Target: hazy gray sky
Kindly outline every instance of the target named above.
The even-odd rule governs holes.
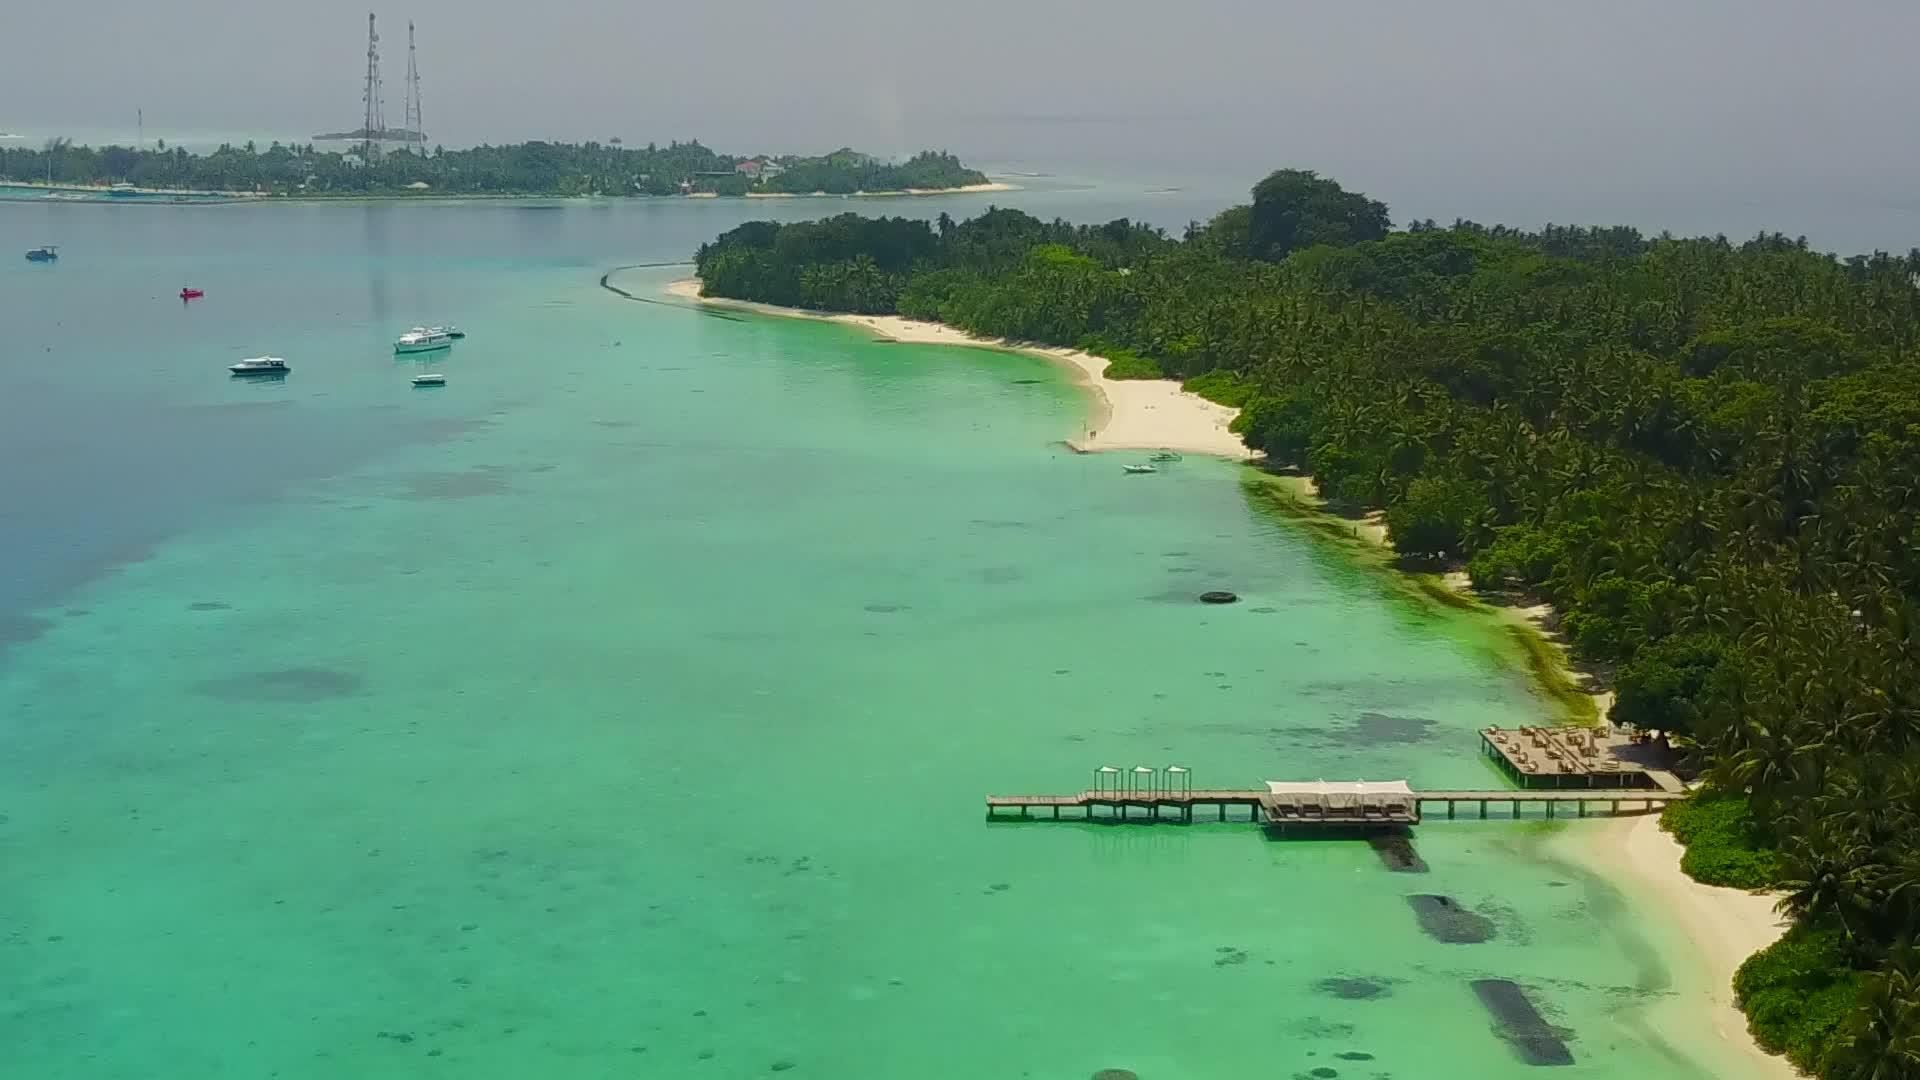
[[[1105,162],[1200,173],[1304,165],[1376,188],[1472,192],[1571,185],[1590,190],[1789,193],[1801,189],[1906,192],[1920,179],[1910,85],[1920,14],[1917,0],[1697,0],[1330,2],[887,0],[659,2],[380,0],[389,119],[399,122],[406,20],[418,22],[428,132],[449,144],[542,137],[659,140],[696,137],[724,151],[813,151],[845,143],[887,154],[935,144],[981,159]],[[128,128],[142,106],[150,129],[292,135],[358,125],[366,7],[245,0],[89,0],[85,4],[0,0],[0,130]]]

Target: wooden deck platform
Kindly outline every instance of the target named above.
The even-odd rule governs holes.
[[[1498,765],[1504,774],[1521,788],[1575,789],[1656,788],[1671,792],[1685,790],[1670,769],[1677,755],[1642,737],[1617,733],[1614,729],[1562,725],[1521,727],[1516,729],[1486,728],[1480,732],[1480,752]]]
[[[1444,790],[1414,792],[1412,814],[1369,810],[1344,813],[1302,807],[1288,800],[1254,789],[1208,790],[1144,793],[1087,790],[1065,795],[991,795],[986,797],[987,818],[1033,818],[1039,810],[1052,820],[1063,819],[1062,808],[1081,812],[1064,816],[1069,820],[1085,820],[1192,823],[1199,808],[1214,807],[1216,820],[1228,820],[1228,807],[1247,807],[1245,818],[1275,828],[1334,829],[1399,828],[1420,823],[1426,808],[1443,806],[1446,818],[1456,818],[1460,805],[1478,806],[1478,818],[1490,818],[1492,808],[1506,806],[1513,818],[1521,818],[1525,807],[1539,805],[1547,818],[1570,806],[1580,818],[1588,815],[1589,805],[1607,808],[1610,814],[1651,811],[1684,796],[1684,792],[1637,788],[1596,788],[1592,789]]]

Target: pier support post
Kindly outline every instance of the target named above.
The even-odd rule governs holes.
[[[1488,801],[1484,799],[1480,801],[1480,818],[1484,820],[1489,816],[1489,805]]]
[[[1447,800],[1447,816],[1450,820],[1455,818],[1456,814],[1456,805],[1455,800]]]
[[[1055,820],[1058,820],[1060,816],[1060,808],[1058,804],[1055,804],[1052,808],[1052,815]]]

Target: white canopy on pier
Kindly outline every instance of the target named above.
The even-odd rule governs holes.
[[[1308,782],[1266,781],[1266,788],[1270,795],[1290,798],[1295,803],[1315,804],[1331,808],[1342,808],[1366,805],[1377,806],[1399,806],[1411,809],[1414,794],[1406,781],[1354,781],[1350,782],[1317,780]]]

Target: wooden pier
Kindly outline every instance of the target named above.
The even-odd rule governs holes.
[[[1463,805],[1483,819],[1492,817],[1494,808],[1507,808],[1514,819],[1522,818],[1527,807],[1539,806],[1546,818],[1565,816],[1569,809],[1579,818],[1603,807],[1612,815],[1650,812],[1682,797],[1683,793],[1650,789],[1599,788],[1588,790],[1441,790],[1412,792],[1410,800],[1397,805],[1360,804],[1336,809],[1256,789],[1166,791],[1087,790],[1066,795],[999,795],[986,797],[988,819],[1044,817],[1050,819],[1148,823],[1166,821],[1191,824],[1203,808],[1213,808],[1215,821],[1229,820],[1229,808],[1246,807],[1245,820],[1280,830],[1396,829],[1419,824],[1426,810],[1443,808],[1446,819],[1455,819]]]

